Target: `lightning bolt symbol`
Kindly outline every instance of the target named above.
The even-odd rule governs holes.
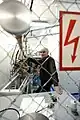
[[[74,45],[73,54],[71,55],[72,63],[75,61],[76,57],[77,46],[79,41],[79,36],[71,40],[69,40],[71,34],[76,22],[76,20],[70,20],[70,21],[67,32],[66,38],[64,44],[64,46],[66,46],[73,43]]]

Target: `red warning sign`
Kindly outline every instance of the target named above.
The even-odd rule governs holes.
[[[59,53],[60,57],[60,70],[80,70],[80,13],[78,12],[72,12],[60,11],[60,55]]]

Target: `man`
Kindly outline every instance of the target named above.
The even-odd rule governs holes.
[[[38,92],[42,92],[40,91],[45,92],[47,91],[48,93],[50,90],[51,85],[54,84],[54,88],[56,91],[57,92],[60,94],[59,87],[59,82],[58,75],[56,69],[55,60],[47,54],[49,53],[49,52],[47,48],[44,48],[39,51],[39,52],[41,56],[41,59],[39,60],[38,61],[31,58],[30,60],[36,64],[36,65],[40,65],[40,72],[41,86],[35,91]]]

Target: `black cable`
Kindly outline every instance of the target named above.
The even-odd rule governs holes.
[[[18,110],[14,108],[6,108],[2,110],[0,110],[0,113],[4,112],[8,110],[13,110],[17,112],[19,116],[19,120],[20,120],[20,114]],[[0,114],[0,116],[1,116],[1,115]]]
[[[33,1],[34,0],[31,0],[30,11],[32,11]]]
[[[40,112],[45,109],[47,108],[52,109],[54,107],[54,103],[50,103],[50,105],[48,105],[48,106],[41,109],[37,111],[35,111],[36,113]]]
[[[47,108],[49,108],[47,107],[49,106],[45,107],[37,111],[34,112],[36,113],[41,112],[43,110]]]

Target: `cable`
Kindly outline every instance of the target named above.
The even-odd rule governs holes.
[[[37,113],[38,113],[47,108],[49,108],[47,107],[49,106],[45,107],[37,111],[34,112]]]
[[[33,1],[34,0],[31,0],[30,11],[32,11]]]
[[[54,107],[54,103],[50,103],[50,105],[48,105],[48,106],[41,109],[37,111],[36,112],[36,113],[40,112],[45,109],[47,108],[52,109]]]
[[[19,120],[20,120],[20,114],[18,110],[14,108],[6,108],[2,110],[0,110],[0,113],[1,113],[8,110],[13,110],[17,112],[19,116]],[[2,115],[0,115],[0,116],[1,116]]]

